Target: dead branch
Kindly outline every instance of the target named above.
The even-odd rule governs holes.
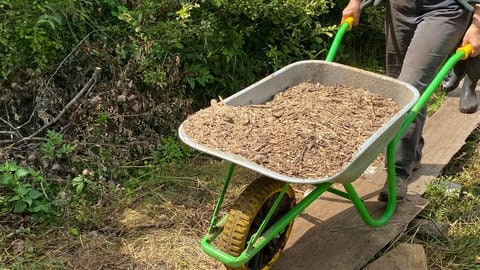
[[[73,48],[70,52],[61,62],[57,67],[56,69],[51,75],[48,80],[45,84],[45,89],[48,89],[48,87],[55,74],[57,74],[60,69],[69,57],[71,57],[76,50],[84,43],[91,34],[97,32],[96,30],[89,33]],[[35,114],[37,107],[35,105],[32,111],[28,120],[16,128],[20,129],[30,123],[30,122]]]
[[[14,135],[14,134],[20,137],[21,138],[23,137],[19,131],[18,128],[16,128],[11,124],[7,121],[2,118],[0,118],[0,121],[7,125],[9,127],[14,130],[14,132],[2,131],[0,132],[6,134]]]
[[[58,121],[75,102],[82,96],[92,88],[95,84],[101,71],[101,67],[96,67],[90,79],[76,95],[57,115],[53,120],[48,123],[47,123],[39,129],[30,135],[15,142],[14,145],[30,140]]]

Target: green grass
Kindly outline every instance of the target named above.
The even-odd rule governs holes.
[[[448,225],[448,229],[445,234],[418,237],[414,235],[413,242],[422,244],[427,254],[429,269],[480,269],[480,175],[479,164],[480,156],[479,139],[480,132],[477,128],[468,139],[464,146],[444,169],[444,173],[429,185],[424,196],[429,199],[430,203],[420,215],[421,217]],[[460,190],[449,190],[447,185],[452,183],[461,186]],[[413,236],[408,234],[405,239]]]

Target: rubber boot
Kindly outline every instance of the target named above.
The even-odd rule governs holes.
[[[476,112],[477,108],[477,102],[476,98],[475,87],[471,83],[467,85],[466,81],[464,81],[464,84],[462,88],[462,93],[460,97],[460,104],[459,108],[460,112],[468,114]]]
[[[477,83],[480,78],[480,57],[474,57],[476,58],[467,59],[468,61],[466,67],[465,77],[462,88],[462,92],[460,96],[460,103],[459,108],[460,112],[469,114],[476,112],[478,106],[477,103],[475,88],[476,90]]]
[[[465,75],[466,67],[466,61],[459,61],[454,67],[452,70],[446,77],[442,82],[441,86],[444,91],[448,93],[456,89],[458,86],[460,82]]]

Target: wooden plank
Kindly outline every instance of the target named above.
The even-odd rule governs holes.
[[[421,197],[425,190],[426,184],[441,173],[443,168],[464,144],[467,138],[480,122],[480,112],[472,114],[463,114],[458,111],[458,90],[451,93],[442,104],[439,110],[427,120],[424,131],[425,145],[421,169],[415,172],[409,185],[409,190],[406,202],[397,206],[395,214],[391,221],[385,226],[381,228],[374,228],[366,226],[350,202],[330,194],[326,194],[318,199],[303,212],[295,221],[292,233],[283,253],[272,269],[277,270],[287,269],[292,270],[309,269],[359,269],[367,264],[370,259],[403,231],[410,221],[428,204],[427,200]],[[366,200],[366,205],[373,217],[377,217],[383,213],[385,204],[377,201],[376,197],[386,178],[386,172],[380,168],[371,176],[357,180],[353,184],[361,197]]]
[[[292,234],[302,234],[295,240],[291,241],[273,268],[276,269],[359,269],[364,265],[382,248],[392,239],[405,229],[410,221],[407,217],[417,215],[427,204],[426,200],[418,196],[413,196],[410,200],[398,207],[395,215],[385,227],[374,229],[364,223],[354,208],[350,207],[338,213],[324,222],[317,218],[315,210],[328,208],[332,207],[332,202],[321,199],[304,214],[297,219]],[[365,201],[372,215],[382,214],[385,206],[374,198]]]
[[[423,246],[419,244],[408,244],[402,243],[375,261],[365,267],[364,270],[380,270],[391,269],[414,270],[428,270],[426,255]]]

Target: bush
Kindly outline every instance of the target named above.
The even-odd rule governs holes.
[[[179,3],[178,1],[154,1],[146,0],[137,6],[129,8],[125,6],[118,7],[118,18],[125,21],[129,39],[115,47],[120,60],[135,67],[129,77],[141,76],[141,81],[147,85],[154,86],[170,95],[185,94],[184,98],[191,98],[197,106],[204,106],[212,98],[229,95],[247,85],[293,61],[316,58],[325,51],[325,38],[333,31],[333,27],[320,25],[317,19],[321,16],[327,14],[330,1],[281,1],[277,2],[265,1],[189,1]]]

